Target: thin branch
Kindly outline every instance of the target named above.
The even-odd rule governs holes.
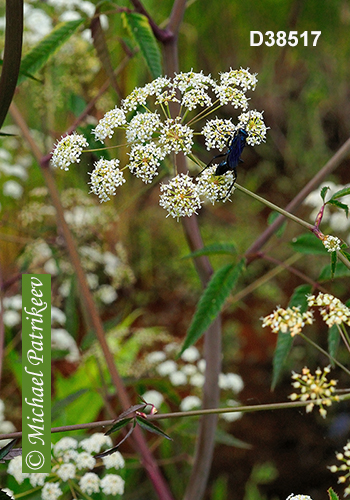
[[[301,205],[307,196],[309,194],[318,187],[325,178],[338,167],[339,164],[349,155],[350,149],[350,137],[339,149],[320,171],[316,174],[285,208],[285,211],[292,213]],[[255,259],[259,251],[271,237],[281,226],[286,218],[282,214],[276,218],[276,219],[256,240],[246,252],[245,254],[248,259],[248,263]]]
[[[31,135],[28,127],[22,116],[16,106],[12,104],[10,109],[13,118],[21,130],[22,134],[29,144],[33,154],[41,167],[41,171],[44,177],[50,196],[52,203],[56,210],[57,223],[62,232],[65,241],[72,265],[75,270],[80,291],[80,296],[85,320],[88,326],[94,331],[102,349],[111,378],[116,389],[121,406],[125,410],[131,406],[128,394],[116,367],[113,356],[106,341],[104,329],[90,290],[88,286],[85,274],[81,264],[81,260],[77,251],[77,247],[70,230],[64,218],[64,212],[54,180],[48,165],[48,160],[43,161],[43,156]],[[160,472],[156,462],[151,454],[141,430],[138,427],[133,434],[133,440],[135,448],[140,454],[142,458],[142,462],[151,480],[158,495],[161,500],[172,500],[172,496],[166,483]]]

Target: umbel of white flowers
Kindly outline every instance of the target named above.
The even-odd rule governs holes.
[[[126,182],[123,170],[128,170],[145,183],[151,183],[158,174],[161,164],[169,159],[173,170],[176,169],[176,156],[180,151],[199,166],[203,166],[193,153],[194,135],[203,135],[207,150],[215,149],[223,152],[229,141],[239,129],[244,129],[247,134],[246,143],[251,146],[258,145],[266,139],[266,129],[262,112],[255,110],[249,110],[247,92],[255,90],[257,82],[256,74],[250,73],[247,68],[220,73],[218,81],[202,73],[189,72],[176,74],[174,78],[160,77],[140,88],[136,88],[122,101],[121,106],[108,111],[93,130],[96,139],[104,144],[106,139],[111,140],[116,130],[120,130],[126,135],[123,141],[129,148],[129,162],[122,167],[118,159],[109,160],[102,158],[95,163],[91,176],[91,192],[96,194],[102,202],[107,201],[116,194],[117,188]],[[166,183],[161,184],[160,205],[165,208],[172,217],[177,218],[197,214],[204,201],[214,202],[229,199],[226,195],[234,180],[233,173],[229,171],[223,176],[214,176],[217,165],[213,164],[195,179],[186,173],[177,173]],[[52,156],[52,165],[67,170],[70,164],[79,162],[84,148],[88,148],[88,143],[84,136],[74,133],[62,138],[55,146]],[[217,112],[222,106],[231,106],[240,113],[235,121],[231,119],[209,118],[212,114]],[[197,122],[204,120],[204,125],[200,130],[195,128]],[[174,107],[177,111],[175,116],[172,114]]]

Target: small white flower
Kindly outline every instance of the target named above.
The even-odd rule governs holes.
[[[102,458],[104,465],[107,469],[113,468],[118,469],[124,468],[125,464],[124,458],[123,458],[122,454],[118,451],[115,452]]]
[[[43,486],[45,482],[45,479],[48,475],[48,473],[31,473],[30,476],[30,484],[34,487],[39,486]]]
[[[154,364],[159,363],[165,360],[166,359],[166,355],[164,352],[160,351],[156,351],[149,353],[146,357],[146,361],[151,364]]]
[[[237,420],[241,418],[242,416],[242,412],[229,412],[225,413],[219,414],[221,415],[219,416],[228,422],[232,422]],[[238,405],[238,403],[234,400],[230,399],[226,401],[226,405],[229,407],[233,407]]]
[[[164,376],[170,375],[173,372],[177,371],[177,365],[175,361],[171,360],[167,360],[158,365],[156,369],[159,374],[159,375]]]
[[[142,88],[135,88],[122,102],[122,107],[125,112],[136,110],[139,106],[146,105],[147,99],[151,94],[149,93],[154,90],[150,86],[146,86]]]
[[[69,437],[65,437],[61,439],[54,445],[53,452],[56,457],[62,456],[62,452],[72,449],[75,450],[78,446],[78,441],[75,439]]]
[[[197,348],[193,346],[191,346],[184,351],[181,356],[181,359],[187,362],[191,362],[190,363],[198,360],[200,356],[199,352]]]
[[[93,493],[98,493],[100,490],[100,480],[97,474],[89,472],[82,476],[79,482],[79,485],[82,491],[87,494],[90,495]]]
[[[17,483],[22,484],[23,480],[30,477],[30,473],[23,473],[22,470],[22,456],[18,456],[11,460],[10,461],[7,472],[11,475],[16,479]]]
[[[243,389],[244,385],[242,378],[238,375],[233,373],[229,373],[225,374],[221,373],[219,376],[219,387],[222,389],[227,390],[231,390],[236,393],[240,392]]]
[[[3,320],[4,324],[10,328],[19,324],[20,324],[21,320],[21,315],[16,311],[12,310],[8,310],[3,312]]]
[[[134,175],[146,183],[151,183],[153,179],[158,173],[157,169],[160,164],[161,159],[163,159],[164,155],[162,149],[158,147],[153,143],[147,144],[137,144],[133,146],[129,154],[130,161],[127,166]]]
[[[91,192],[95,194],[100,198],[100,202],[105,202],[111,199],[109,197],[116,194],[116,188],[126,182],[121,171],[118,167],[120,161],[116,159],[110,160],[101,159],[95,163],[93,172],[88,174],[91,176],[91,182],[88,183],[91,185]]]
[[[66,464],[62,464],[57,470],[56,473],[62,480],[63,481],[68,481],[68,479],[74,479],[76,471],[76,468],[74,464],[70,463],[64,463]]]
[[[263,117],[263,113],[255,110],[250,110],[249,112],[243,113],[239,116],[239,123],[238,128],[244,128],[248,134],[248,137],[246,141],[248,145],[253,146],[258,145],[265,141],[266,137],[267,128],[264,122]]]
[[[57,500],[62,493],[62,491],[59,486],[58,483],[46,483],[43,488],[41,492],[41,496],[42,500]]]
[[[84,451],[85,452],[81,452],[76,456],[75,461],[78,470],[85,469],[93,469],[96,463],[96,459],[89,453]]]
[[[11,180],[9,180],[3,184],[3,194],[12,198],[17,199],[21,198],[21,197],[23,193],[23,187],[15,181]]]
[[[172,372],[169,376],[170,381],[173,386],[187,385],[187,376],[181,371],[175,371],[177,372]]]
[[[54,167],[58,167],[65,170],[68,170],[69,165],[73,163],[80,163],[80,156],[82,152],[84,147],[90,146],[84,136],[76,133],[63,137],[57,144],[56,144],[52,154],[51,162]]]
[[[96,296],[105,304],[110,304],[116,300],[117,298],[117,293],[114,288],[110,285],[104,284],[106,285],[101,285],[96,293]]]
[[[198,211],[201,206],[201,202],[197,188],[193,181],[189,175],[181,173],[169,181],[169,184],[161,184],[160,189],[162,193],[161,195],[159,204],[168,211],[168,216],[170,215],[179,221],[179,217],[187,216],[189,217]]]
[[[190,364],[186,364],[180,368],[181,372],[182,372],[187,376],[192,376],[198,372],[197,367],[194,365]]]
[[[322,242],[328,252],[333,252],[339,250],[341,250],[341,247],[342,243],[340,239],[336,237],[330,235],[326,235],[323,241]]]
[[[123,110],[116,107],[112,110],[108,111],[105,115],[99,122],[95,129],[92,131],[96,138],[102,142],[107,138],[112,138],[115,128],[122,126],[126,123],[126,119],[125,114]]]
[[[154,133],[158,131],[161,123],[160,116],[156,113],[147,112],[143,113],[137,113],[131,120],[126,130],[126,134],[127,142],[131,143],[137,140],[144,142],[149,141],[152,137]]]
[[[193,409],[197,409],[201,407],[201,401],[199,397],[195,396],[187,396],[181,401],[180,406],[180,410],[183,411],[189,411]]]
[[[125,482],[119,475],[111,474],[107,474],[101,481],[101,488],[104,494],[122,495],[124,492],[124,488]]]
[[[154,405],[158,409],[164,400],[164,399],[163,395],[159,392],[154,390],[150,390],[145,392],[142,396],[143,399],[148,403]]]
[[[169,154],[171,152],[179,153],[181,151],[188,155],[191,153],[193,144],[193,130],[189,126],[180,124],[180,118],[172,119],[168,118],[161,126],[160,131],[159,141],[165,154]]]
[[[104,446],[105,445],[109,447],[112,446],[112,441],[110,437],[106,436],[102,433],[95,433],[90,437],[85,439],[80,442],[79,446],[89,453],[96,452],[94,453],[99,453],[103,445]]]
[[[201,373],[195,373],[190,379],[190,384],[195,387],[202,387],[204,384],[205,378],[203,374]]]
[[[227,145],[229,140],[234,134],[237,128],[234,124],[231,119],[219,119],[215,118],[217,119],[208,120],[202,130],[202,133],[205,138],[205,143],[207,150],[213,149],[217,149],[221,152]]]
[[[217,166],[215,163],[214,165],[206,169],[197,179],[197,187],[199,195],[204,197],[213,204],[218,201],[224,201],[222,202],[230,201],[230,194],[234,192],[235,188],[233,184],[235,180],[233,172],[229,171],[224,175],[216,176],[215,173]]]

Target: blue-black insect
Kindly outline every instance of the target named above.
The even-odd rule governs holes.
[[[248,136],[248,132],[243,128],[239,128],[234,134],[233,136],[228,139],[226,152],[215,156],[200,173],[212,165],[213,161],[217,158],[224,157],[223,161],[218,165],[215,171],[214,175],[219,176],[231,171],[233,172],[234,177],[233,181],[226,194],[224,198],[226,198],[230,193],[236,181],[237,177],[237,173],[236,168],[239,163],[244,161],[240,158],[247,141]]]

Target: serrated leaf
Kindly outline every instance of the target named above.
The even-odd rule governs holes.
[[[349,209],[348,205],[345,204],[336,200],[332,199],[327,202],[327,206],[329,204],[337,207],[337,208],[345,211],[347,217],[348,217]]]
[[[339,500],[339,498],[337,494],[336,494],[332,488],[329,488],[327,491],[329,495],[329,499],[332,500]]]
[[[135,419],[132,417],[128,417],[130,418],[122,418],[122,419],[117,421],[105,434],[105,435],[109,435],[113,433],[114,432],[118,431],[133,421]]]
[[[298,286],[300,287],[296,287],[291,298],[287,307],[300,306],[300,312],[303,312],[302,313],[306,311],[308,307],[307,299],[307,295],[310,294],[310,293],[312,289],[311,285],[306,284],[302,285]]]
[[[69,21],[58,25],[45,37],[28,53],[23,57],[20,68],[20,74],[17,85],[26,79],[26,74],[33,74],[37,71],[42,68],[52,55],[74,34],[77,29],[84,21],[84,19],[78,19],[80,20]]]
[[[335,193],[331,198],[331,200],[337,199],[344,196],[349,195],[350,195],[350,186],[346,187],[345,187]]]
[[[325,201],[326,193],[327,195],[328,190],[330,190],[330,187],[328,186],[324,186],[326,187],[323,187],[320,194],[323,201]]]
[[[156,40],[147,18],[147,17],[139,13],[126,13],[125,11],[122,15],[126,26],[139,47],[153,78],[156,78],[162,75],[162,71],[161,54]]]
[[[339,345],[340,341],[340,336],[339,331],[337,325],[334,325],[328,329],[328,350],[330,355],[335,359],[336,355]]]
[[[222,254],[236,255],[237,253],[236,247],[232,244],[223,243],[221,244],[214,244],[206,246],[199,250],[193,252],[181,258],[185,259],[197,257],[205,255]]]
[[[203,334],[210,325],[215,319],[219,313],[224,303],[241,274],[245,265],[245,260],[243,259],[235,265],[231,264],[225,265],[215,272],[203,293],[200,299],[194,316],[191,323],[181,350],[179,356],[189,347],[195,343]]]
[[[0,500],[10,500],[14,497],[9,496],[6,492],[1,489],[0,490]]]
[[[293,250],[305,254],[312,254],[314,255],[321,254],[325,255],[327,252],[321,240],[314,235],[310,233],[305,233],[294,239],[291,243]]]
[[[279,332],[278,336],[277,343],[273,359],[273,373],[271,387],[272,391],[276,386],[279,378],[285,361],[291,349],[293,341],[293,337],[289,333],[285,333]]]
[[[136,420],[139,425],[146,430],[152,433],[154,433],[163,437],[169,440],[173,439],[169,436],[163,431],[158,427],[146,419],[140,416],[136,416]]]

